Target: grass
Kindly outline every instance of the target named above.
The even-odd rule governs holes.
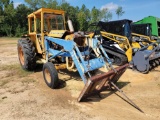
[[[5,65],[0,67],[0,71],[4,71],[4,70],[9,71],[14,74],[9,74],[12,76],[15,74],[19,76],[17,77],[25,77],[32,73],[34,72],[32,72],[23,70],[20,65],[21,64],[15,64],[11,65]],[[9,77],[9,76],[8,75],[8,77]]]
[[[22,84],[24,85],[25,84],[34,83],[37,81],[35,80],[34,79],[29,77],[29,75],[33,73],[33,72],[23,70],[21,66],[19,65],[21,64],[14,64],[12,65],[4,65],[0,67],[0,72],[3,71],[8,71],[10,72],[5,74],[8,74],[4,77],[6,78],[0,81],[0,87],[3,87],[4,86],[11,81],[14,76],[16,76],[17,79],[17,76],[20,80],[21,79]],[[20,78],[25,78],[23,79]]]
[[[0,40],[18,40],[20,38],[18,37],[0,37]]]
[[[12,43],[1,43],[0,46],[11,44],[16,45],[18,43],[14,42],[15,43],[10,42]]]
[[[17,42],[19,38],[15,38],[14,36],[14,38],[4,37],[0,37],[0,46],[8,45],[7,46],[10,44],[10,45],[14,45],[18,43]]]
[[[0,81],[0,87],[2,87],[8,83],[10,81],[8,80],[2,80],[4,81]]]
[[[24,79],[23,78],[22,83],[27,83],[27,84],[36,82],[37,81],[31,78],[26,78],[28,79]]]

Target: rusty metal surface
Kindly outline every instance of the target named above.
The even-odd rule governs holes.
[[[78,98],[78,100],[79,102],[84,99],[90,96],[97,94],[97,95],[102,91],[108,89],[106,88],[110,88],[110,83],[108,82],[111,82],[116,83],[125,71],[128,66],[128,64],[125,64],[125,65],[115,68],[116,72],[117,71],[116,73],[112,70],[106,73],[102,73],[104,74],[94,76],[89,79],[88,80],[80,94]]]

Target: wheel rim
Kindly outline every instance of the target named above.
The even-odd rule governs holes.
[[[51,83],[51,77],[50,73],[48,69],[45,69],[44,72],[45,79],[47,83]]]
[[[24,65],[24,56],[23,52],[22,47],[19,46],[18,48],[19,58],[22,65]]]

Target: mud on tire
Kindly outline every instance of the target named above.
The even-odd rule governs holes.
[[[24,39],[26,40],[18,40],[17,48],[18,52],[19,61],[21,65],[24,70],[28,70],[31,71],[35,69],[36,63],[36,56],[35,47],[33,45],[32,41],[28,39]]]

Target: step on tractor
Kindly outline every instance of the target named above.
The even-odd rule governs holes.
[[[99,21],[98,23],[93,23],[89,26],[94,26],[96,30],[100,30],[101,36],[103,37],[102,44],[105,50],[108,55],[112,60],[114,64],[119,65],[119,66],[127,63],[128,61],[129,63],[131,68],[136,69],[141,72],[143,73],[147,73],[152,69],[159,65],[160,63],[160,49],[159,45],[156,44],[158,43],[150,43],[143,46],[140,45],[139,40],[141,39],[134,39],[134,37],[132,37],[132,32],[131,25],[132,21],[127,19],[123,19],[125,20],[121,20],[106,22]],[[92,38],[93,33],[91,33],[90,35]]]
[[[21,65],[24,70],[34,70],[36,66],[36,62],[37,58],[41,59],[44,62],[43,67],[43,74],[44,80],[48,87],[53,88],[53,89],[57,87],[59,83],[58,75],[58,71],[62,69],[67,69],[73,72],[77,71],[82,79],[85,85],[83,89],[78,98],[78,102],[92,95],[99,94],[102,90],[113,88],[121,76],[125,71],[128,66],[128,64],[115,68],[113,67],[110,59],[104,50],[99,40],[99,35],[95,34],[98,32],[95,32],[94,36],[91,40],[88,36],[83,34],[83,32],[75,32],[70,20],[67,22],[65,22],[65,12],[62,10],[55,10],[42,8],[28,15],[28,21],[29,35],[23,35],[19,41],[18,39],[18,46],[17,44],[19,60]],[[106,72],[98,73],[99,74],[94,74],[91,72],[100,69],[98,68],[102,68],[106,69]],[[66,23],[68,23],[69,30],[66,30]]]

